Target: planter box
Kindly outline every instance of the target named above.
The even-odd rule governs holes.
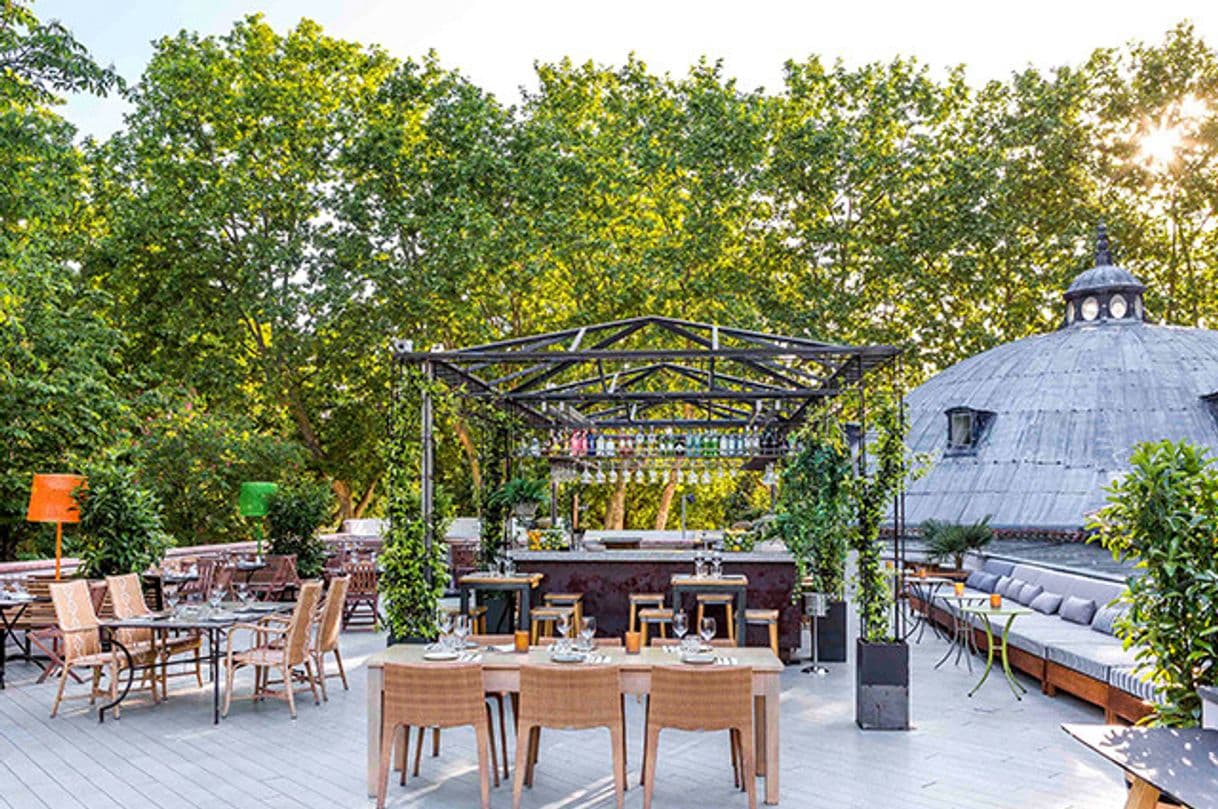
[[[826,616],[818,620],[818,640],[819,662],[845,662],[847,658],[848,641],[847,630],[847,602],[840,600],[831,600],[829,604]]]
[[[907,643],[866,643],[859,638],[856,642],[856,722],[861,729],[904,730],[909,729],[909,649]]]

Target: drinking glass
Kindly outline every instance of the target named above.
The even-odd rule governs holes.
[[[236,590],[236,594],[239,601],[243,607],[248,607],[250,600],[250,593],[248,585],[243,583],[237,585]]]
[[[165,601],[172,614],[176,615],[178,606],[180,601],[180,595],[176,590],[165,594]]]
[[[466,640],[470,633],[469,615],[456,615],[454,618],[453,631],[458,643],[458,648],[463,650],[466,644]]]
[[[715,578],[720,578],[722,575],[722,556],[717,552],[712,555],[711,565],[712,565],[711,575]]]
[[[442,636],[450,634],[453,630],[454,618],[454,614],[444,608],[440,608],[437,613],[437,623],[440,635]]]
[[[684,637],[688,630],[687,615],[682,611],[676,611],[673,616],[672,626],[674,635],[680,640]]]
[[[700,621],[699,633],[705,645],[709,646],[711,641],[715,636],[717,629],[716,620],[712,617],[705,617]]]
[[[570,616],[564,613],[558,616],[556,623],[556,630],[561,638],[567,638],[570,630]]]
[[[591,651],[594,647],[593,638],[596,632],[596,621],[595,617],[588,616],[582,618],[580,630],[581,645],[585,651]]]
[[[218,609],[223,600],[225,593],[224,587],[214,587],[209,596],[208,603],[213,611]]]

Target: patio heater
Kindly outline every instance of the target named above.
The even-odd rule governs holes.
[[[277,484],[270,482],[255,482],[242,482],[240,489],[239,498],[239,512],[242,517],[254,519],[254,533],[257,544],[257,556],[260,560],[262,556],[263,528],[262,521],[268,513],[270,499],[277,489]]]
[[[31,522],[54,523],[56,527],[55,554],[55,580],[61,580],[62,538],[62,527],[64,523],[80,523],[79,507],[73,495],[74,490],[86,487],[86,480],[83,476],[71,474],[34,474],[26,519]]]
[[[806,593],[804,597],[805,601],[805,610],[812,620],[812,626],[811,643],[813,656],[810,665],[801,669],[802,673],[812,674],[821,677],[825,676],[829,673],[827,668],[819,664],[818,628],[820,619],[828,615],[828,596],[823,593]]]

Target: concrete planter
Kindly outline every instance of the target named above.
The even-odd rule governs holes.
[[[909,729],[909,648],[905,642],[885,643],[866,643],[861,638],[856,640],[856,722],[861,729],[904,730]]]

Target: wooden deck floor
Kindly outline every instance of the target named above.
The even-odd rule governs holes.
[[[0,693],[0,809],[130,809],[226,806],[232,809],[371,807],[364,793],[364,657],[384,645],[384,636],[353,632],[343,637],[353,688],[344,694],[335,679],[330,702],[319,707],[303,699],[298,720],[292,722],[284,703],[239,703],[217,728],[210,723],[210,692],[181,685],[168,703],[155,707],[132,702],[120,720],[99,724],[84,702],[74,702],[54,721],[48,717],[54,686],[32,684],[34,669],[18,662],[10,665],[10,688]],[[913,714],[917,728],[909,732],[861,732],[853,725],[852,668],[838,663],[828,678],[814,679],[789,666],[782,680],[782,806],[953,809],[1121,807],[1125,793],[1116,773],[1065,736],[1060,722],[1102,722],[1102,713],[1067,697],[1045,698],[1033,687],[1023,702],[1016,702],[1000,676],[992,678],[974,700],[965,696],[978,674],[948,665],[937,671],[932,668],[944,646],[929,637],[913,653]],[[525,807],[608,807],[613,805],[607,732],[546,733],[534,789],[525,793]],[[746,806],[743,794],[732,790],[726,735],[666,734],[661,738],[655,806],[706,809]],[[471,732],[457,730],[445,733],[441,758],[424,758],[422,776],[404,788],[390,784],[390,806],[476,807],[478,787]],[[628,704],[631,779],[626,805],[640,807],[643,793],[637,785],[643,719],[638,704]],[[492,792],[494,806],[511,806],[510,785]]]

